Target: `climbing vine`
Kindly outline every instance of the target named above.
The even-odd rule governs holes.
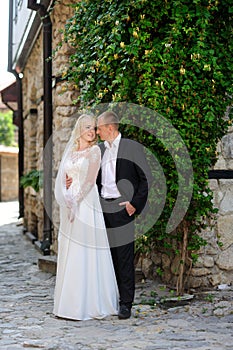
[[[194,173],[194,181],[192,198],[188,211],[179,226],[169,236],[165,229],[176,199],[179,184],[176,166],[170,154],[157,138],[131,126],[121,128],[124,135],[137,139],[153,152],[162,166],[166,178],[167,196],[162,214],[152,228],[137,241],[137,249],[156,248],[180,256],[180,270],[177,283],[177,291],[180,295],[184,290],[184,277],[186,272],[197,258],[197,251],[206,241],[198,234],[206,225],[208,219],[216,212],[212,203],[212,193],[208,186],[208,171],[216,161],[216,144],[226,131],[231,121],[231,109],[225,119],[227,107],[232,104],[233,49],[232,30],[233,5],[231,0],[196,0],[192,1],[180,0],[155,1],[145,0],[82,0],[72,5],[75,12],[64,28],[64,41],[74,48],[73,53],[70,57],[68,70],[62,76],[80,89],[80,94],[76,103],[85,108],[101,103],[118,102],[127,102],[146,107],[165,117],[178,131],[188,150]],[[150,119],[151,130],[156,125],[157,119]]]

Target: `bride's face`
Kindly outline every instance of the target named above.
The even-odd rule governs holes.
[[[92,142],[96,137],[96,127],[95,123],[91,120],[87,120],[82,127],[81,132],[81,136],[80,138],[87,142]]]

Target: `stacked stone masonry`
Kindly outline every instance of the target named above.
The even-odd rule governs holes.
[[[233,179],[218,179],[220,180],[210,179],[209,184],[210,188],[213,192],[213,199],[214,205],[218,210],[215,222],[210,222],[209,227],[200,234],[207,241],[207,245],[198,252],[199,256],[197,263],[193,266],[190,275],[188,288],[211,287],[215,287],[222,284],[227,284],[229,285],[233,283]],[[170,259],[167,255],[160,252],[152,252],[151,254],[140,257],[137,263],[137,267],[140,268],[146,277],[155,278],[159,278],[156,273],[157,268],[162,268],[164,272],[163,281],[174,286],[176,280],[175,276],[178,270],[180,260],[179,256]],[[227,135],[224,136],[217,146],[218,155],[218,160],[214,168],[216,170],[233,170],[233,129],[231,126]]]
[[[209,182],[214,195],[214,205],[218,210],[217,219],[212,228],[210,228],[202,233],[203,237],[207,240],[208,245],[202,248],[200,252],[200,257],[192,272],[192,285],[195,287],[213,285],[211,286],[216,286],[220,284],[233,284],[233,179],[218,179],[220,180],[211,179]],[[230,127],[227,135],[224,136],[217,146],[218,156],[218,160],[213,168],[216,170],[233,170],[233,128]]]
[[[32,169],[43,170],[43,36],[41,31],[28,58],[27,63],[24,69],[23,87],[24,125],[25,144],[24,153],[25,164],[24,169],[24,174],[26,174]],[[53,133],[54,139],[54,178],[56,175],[56,169],[58,168],[60,157],[67,141],[67,137],[71,127],[69,117],[74,113],[75,109],[72,105],[72,102],[75,97],[76,92],[67,90],[67,82],[57,84],[53,90],[53,109],[54,129]],[[30,187],[25,190],[25,208],[24,223],[26,230],[32,233],[39,241],[43,241],[43,189],[37,193]],[[71,1],[64,0],[61,5],[58,1],[51,13],[51,17],[53,32],[53,51],[55,52],[61,40],[61,29],[63,28],[67,18],[71,17],[72,10],[69,5]],[[64,45],[53,58],[52,63],[53,77],[59,77],[66,69],[70,49]],[[54,202],[54,233],[52,250],[56,254],[57,248],[58,208]]]
[[[16,200],[18,197],[18,149],[13,147],[0,146],[0,201],[9,201]]]

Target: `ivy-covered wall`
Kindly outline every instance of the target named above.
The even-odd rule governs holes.
[[[75,50],[69,58],[69,66],[64,77],[80,89],[80,94],[76,101],[81,107],[93,109],[98,104],[105,103],[114,109],[114,104],[131,103],[154,111],[154,115],[148,117],[149,112],[140,115],[142,127],[138,129],[131,125],[122,130],[123,134],[141,142],[155,155],[162,167],[166,179],[167,195],[162,214],[153,227],[142,237],[137,246],[142,252],[155,250],[164,254],[165,260],[172,261],[173,267],[171,273],[175,276],[178,294],[183,292],[186,278],[198,260],[198,252],[208,242],[208,235],[203,234],[216,213],[216,209],[213,204],[213,195],[208,183],[208,170],[216,164],[217,156],[216,149],[218,141],[223,137],[231,123],[232,113],[230,109],[229,118],[224,118],[227,107],[232,104],[233,88],[232,84],[233,64],[232,51],[233,47],[232,24],[233,9],[231,1],[197,0],[190,2],[182,0],[170,1],[135,1],[131,0],[117,1],[82,0],[74,6],[74,15],[69,19],[64,32],[64,41]],[[189,200],[188,195],[192,187],[192,198],[186,214],[175,228],[170,231],[167,227],[181,187],[183,188],[181,209]],[[187,163],[182,142],[171,134],[161,121],[163,117],[178,131],[187,149],[192,163],[193,179],[187,177]],[[162,264],[160,274],[168,274],[167,262]],[[143,131],[148,130],[156,130],[156,135]]]

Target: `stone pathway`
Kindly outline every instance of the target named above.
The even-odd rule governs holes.
[[[184,350],[216,350],[233,349],[233,289],[206,291],[195,295],[192,301],[187,302],[183,305],[168,303],[167,297],[170,295],[166,289],[152,281],[137,284],[135,303],[132,317],[127,320],[120,320],[116,317],[109,317],[103,320],[77,321],[70,321],[55,318],[52,313],[55,276],[38,269],[38,258],[42,256],[22,233],[22,226],[17,226],[17,202],[0,203],[0,268],[1,274],[0,303],[0,350],[35,349],[58,350],[91,350],[106,350],[110,349],[125,350],[141,349],[148,350]],[[164,304],[160,304],[162,298],[164,298]]]

